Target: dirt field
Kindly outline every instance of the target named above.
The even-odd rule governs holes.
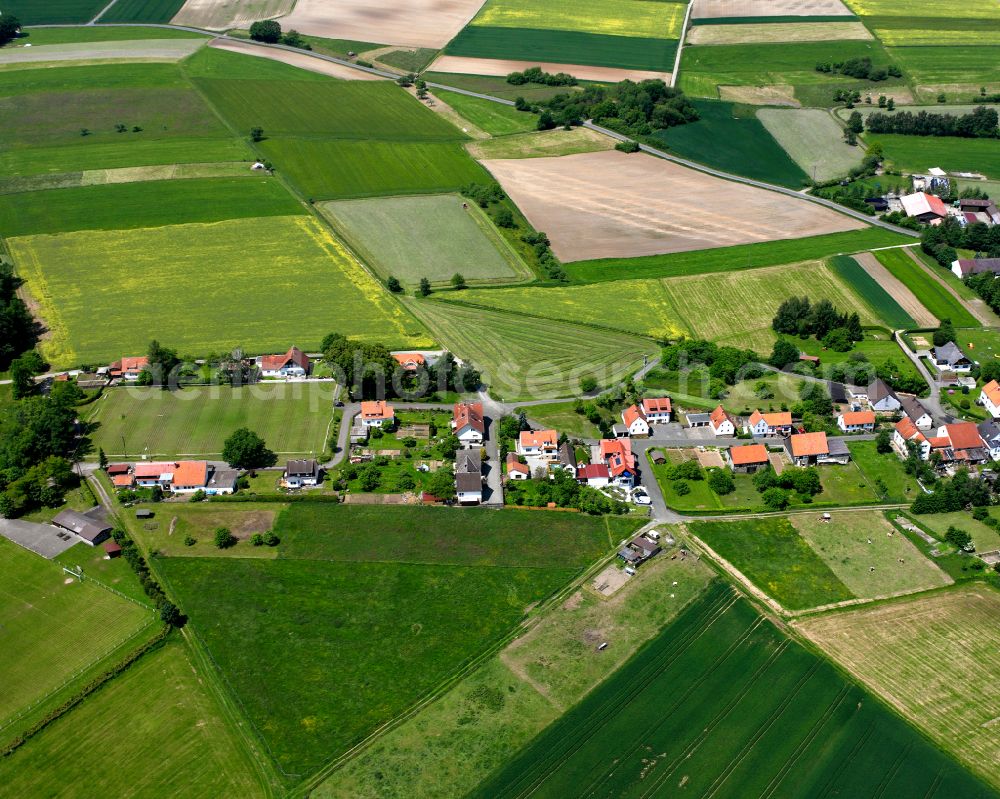
[[[214,40],[209,46],[214,48],[273,60],[310,71],[336,78],[347,80],[383,80],[383,78],[355,69],[319,59],[303,54],[262,47],[246,42],[231,40]]]
[[[444,46],[471,20],[482,4],[481,0],[366,0],[298,0],[293,11],[281,20],[283,28],[293,28],[303,33],[330,38],[438,49]]]
[[[699,25],[691,27],[687,37],[687,43],[701,45],[717,45],[755,43],[807,42],[845,40],[871,40],[873,36],[861,22],[831,22],[823,23],[745,24]]]
[[[860,221],[772,192],[720,179],[647,155],[608,151],[553,158],[510,160],[487,160],[482,163],[500,182],[535,227],[549,234],[555,254],[565,262],[611,257],[630,257],[686,251],[852,230],[863,226]]]
[[[725,464],[719,451],[717,450],[697,450],[696,456],[700,466],[703,468],[725,468]]]
[[[454,56],[439,56],[427,70],[436,72],[495,76],[506,75],[515,71],[521,71],[534,66],[540,66],[543,70],[554,73],[567,72],[580,79],[609,82],[619,82],[625,80],[641,81],[647,79],[662,79],[669,84],[671,77],[670,73],[649,71],[530,61],[477,58]]]
[[[996,785],[999,781],[995,765],[1000,759],[1000,682],[995,678],[1000,671],[1000,629],[995,622],[1000,610],[1000,593],[979,585],[937,593],[922,598],[902,600],[861,610],[826,615],[795,623],[797,628],[856,676],[929,734],[931,738]]]
[[[127,41],[118,41],[47,45],[27,47],[0,48],[0,64],[17,64],[65,61],[149,61],[172,62],[185,58],[205,43],[204,39],[162,39]]]
[[[907,286],[894,276],[870,252],[852,256],[896,301],[917,323],[919,327],[934,328],[938,326],[938,320],[928,311]]]
[[[171,21],[176,25],[188,25],[213,30],[225,30],[233,28],[247,28],[254,21],[278,17],[289,12],[296,0],[187,0]]]
[[[849,16],[853,13],[839,0],[693,0],[692,19],[736,17],[804,16]]]
[[[794,87],[790,85],[740,86],[729,86],[719,85],[719,95],[721,100],[737,103],[743,103],[753,105],[776,105],[800,108],[801,104],[794,96]]]

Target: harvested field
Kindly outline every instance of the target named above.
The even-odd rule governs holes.
[[[732,86],[718,85],[719,98],[724,101],[754,105],[774,105],[796,107],[800,107],[801,103],[794,96],[795,87],[790,85],[750,86]]]
[[[0,49],[0,65],[33,63],[39,62],[82,61],[90,63],[105,61],[117,63],[128,61],[175,62],[185,58],[204,44],[204,39],[161,39],[81,43],[77,44],[57,44],[27,47],[7,47]]]
[[[227,30],[233,28],[246,28],[255,21],[277,17],[291,10],[296,0],[187,0],[171,21],[174,25],[183,25],[213,30]]]
[[[939,320],[927,309],[907,286],[887,269],[871,252],[855,255],[854,258],[877,283],[909,314],[920,328],[934,328],[938,326]]]
[[[862,22],[847,22],[755,24],[713,25],[697,25],[692,27],[686,38],[686,43],[698,45],[717,45],[759,43],[804,42],[847,40],[871,40],[872,35]]]
[[[5,177],[0,179],[0,194],[95,185],[212,177],[251,177],[252,173],[245,162],[224,162],[222,163],[184,164],[99,169],[57,174]]]
[[[502,59],[480,58],[447,55],[443,55],[434,61],[429,69],[435,72],[480,75],[490,75],[503,76],[515,71],[522,71],[536,65],[549,72],[567,72],[582,80],[587,80],[613,83],[625,80],[639,81],[649,79],[660,79],[669,83],[671,76],[669,72],[627,69],[559,63]]]
[[[841,0],[693,0],[692,19],[792,16],[853,16],[853,12],[845,6]]]
[[[864,224],[836,213],[768,191],[726,181],[659,159],[611,151],[554,158],[484,161],[484,165],[497,178],[535,228],[548,232],[555,253],[563,262],[612,257],[631,257],[693,250],[859,229]],[[683,207],[677,203],[678,196],[686,199]],[[728,199],[724,205],[719,202],[720,195]]]
[[[232,40],[214,40],[209,46],[216,49],[268,59],[331,77],[346,80],[382,80],[384,79],[366,72],[323,60],[301,53],[297,53],[258,46],[250,43]]]
[[[757,111],[757,117],[770,133],[806,174],[821,182],[846,175],[853,168],[860,165],[864,154],[862,147],[848,145],[843,138],[843,129],[825,109],[767,109]]]
[[[509,159],[563,156],[591,152],[610,150],[614,148],[614,139],[583,127],[575,127],[568,131],[557,129],[550,131],[539,131],[484,140],[466,145],[468,151],[475,159]]]
[[[995,766],[1000,759],[1000,738],[996,731],[1000,691],[1000,629],[995,622],[1000,609],[1000,594],[985,585],[975,585],[918,598],[898,601],[869,608],[830,614],[796,623],[797,628],[835,660],[924,731],[939,745],[995,785],[1000,784]]]
[[[280,20],[284,29],[293,28],[304,33],[334,39],[343,39],[439,49],[457,34],[475,14],[482,4],[482,0],[410,0],[404,3],[399,0],[339,0],[336,4],[325,0],[297,0],[293,11]]]

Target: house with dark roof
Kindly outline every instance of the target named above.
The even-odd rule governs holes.
[[[309,375],[311,364],[309,357],[293,345],[285,354],[259,356],[256,361],[263,377],[278,378],[301,378]]]
[[[318,485],[320,476],[320,469],[316,459],[295,459],[287,461],[286,466],[282,479],[282,486],[289,488],[299,488]]]
[[[1000,425],[995,421],[986,421],[979,424],[977,427],[981,440],[988,453],[991,460],[995,460],[1000,459]]]
[[[686,418],[687,426],[690,428],[696,428],[709,427],[711,422],[711,415],[708,413],[687,413]]]
[[[72,509],[66,509],[59,512],[52,520],[52,525],[72,533],[90,546],[98,546],[110,537],[112,526],[89,515]]]
[[[983,259],[958,259],[952,262],[951,266],[951,270],[955,275],[961,279],[970,276],[988,272],[996,276],[1000,275],[1000,258],[987,258]]]
[[[478,449],[459,450],[456,455],[455,470],[456,497],[459,503],[465,505],[473,505],[482,503],[483,480],[481,455]]]
[[[957,374],[970,372],[974,364],[954,342],[949,342],[942,346],[934,348],[932,354],[933,362],[939,372],[952,372]]]
[[[567,441],[559,446],[557,457],[557,462],[553,465],[570,472],[575,475],[577,467],[577,460],[576,453],[572,445]]]
[[[916,426],[919,430],[929,430],[933,425],[933,418],[930,413],[922,403],[915,396],[899,394],[898,398],[901,404],[901,408],[903,412]]]
[[[866,398],[869,405],[873,411],[883,413],[890,413],[900,410],[901,404],[895,392],[881,379],[876,379],[873,383],[868,386],[865,393]]]

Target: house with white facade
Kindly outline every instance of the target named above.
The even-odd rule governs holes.
[[[375,401],[363,401],[361,404],[361,410],[359,416],[363,427],[368,428],[379,427],[377,428],[391,427],[394,422],[395,418],[394,410],[392,406],[383,400],[377,400]]]
[[[461,450],[456,454],[455,473],[456,499],[461,505],[479,505],[482,501],[483,483],[481,455],[479,449],[470,449],[468,450]]]
[[[520,432],[517,444],[517,454],[522,457],[529,458],[539,458],[549,463],[555,462],[558,458],[558,435],[555,430],[547,429],[534,431],[524,431]]]
[[[315,459],[301,459],[299,460],[288,460],[282,479],[282,486],[289,488],[299,488],[319,485],[320,469]]]
[[[790,434],[792,429],[792,417],[790,412],[764,413],[756,409],[748,420],[747,428],[753,436],[758,437]]]
[[[464,448],[482,445],[485,435],[485,422],[482,402],[459,402],[454,405],[453,412],[453,418],[450,423],[451,429]]]
[[[135,357],[124,357],[118,361],[110,364],[108,372],[111,378],[117,378],[129,381],[136,381],[139,377],[149,366],[149,359],[145,356],[137,356]]]
[[[642,409],[637,405],[633,404],[622,411],[622,420],[625,427],[625,431],[628,436],[648,436],[650,432],[650,426],[646,416]]]
[[[631,448],[631,441],[627,439],[602,439],[599,444],[599,452],[600,460],[607,466],[611,483],[626,488],[632,488],[636,483],[638,476],[637,462]]]
[[[988,421],[980,423],[977,427],[978,431],[983,444],[987,451],[991,460],[996,460],[1000,459],[1000,425],[995,421]]]
[[[309,357],[293,345],[286,353],[275,355],[265,355],[257,357],[256,362],[261,371],[262,378],[304,378],[310,373],[311,363]]]
[[[878,413],[892,413],[901,409],[901,403],[894,391],[881,379],[876,379],[872,384],[867,387],[865,396],[869,405],[872,410]]]
[[[578,467],[577,472],[577,480],[582,483],[594,488],[603,488],[609,485],[610,481],[610,472],[608,466],[603,463],[592,463]]]
[[[851,411],[840,414],[837,418],[837,424],[840,429],[846,433],[865,433],[873,431],[876,423],[876,416],[874,411],[869,410],[865,411]]]
[[[922,403],[915,397],[908,395],[899,395],[898,398],[901,404],[901,409],[906,415],[916,426],[919,430],[930,430],[933,426],[933,418],[930,413]]]
[[[657,398],[644,398],[640,403],[640,407],[649,425],[669,423],[672,417],[672,403],[670,397],[661,397]]]
[[[1000,384],[997,380],[993,380],[983,386],[979,397],[977,401],[993,418],[1000,418]]]
[[[709,425],[715,436],[733,436],[736,432],[736,421],[720,404],[709,416]]]
[[[970,372],[974,364],[954,342],[947,342],[944,346],[933,348],[932,357],[933,363],[939,372],[951,372],[957,374],[966,374]]]

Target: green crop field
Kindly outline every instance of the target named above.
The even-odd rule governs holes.
[[[483,212],[473,203],[465,203],[458,195],[433,195],[427,196],[369,199],[323,203],[319,207],[351,247],[384,277],[395,276],[406,285],[416,286],[423,276],[436,283],[446,283],[455,273],[461,273],[469,283],[508,282],[533,278],[531,270],[508,245]]]
[[[249,57],[243,53],[233,52],[205,46],[183,62],[183,70],[186,77],[191,79],[256,80],[267,80],[297,82],[327,83],[334,79],[320,73],[305,70],[271,59],[256,57]]]
[[[290,216],[304,213],[303,208],[278,181],[272,178],[255,176],[247,168],[245,177],[147,181],[52,189],[0,196],[0,230],[11,237],[90,230],[123,230],[202,222],[211,222],[242,217]]]
[[[815,655],[789,639],[726,586],[716,583],[622,668],[544,732],[471,795],[477,799],[543,798],[594,794],[619,797],[674,796],[682,785],[684,795],[721,797],[780,796],[786,797],[849,796],[857,798],[887,796],[989,797],[994,793]]]
[[[109,457],[120,458],[142,454],[149,457],[220,456],[225,438],[239,427],[247,427],[259,434],[280,458],[309,455],[315,457],[326,448],[326,432],[333,415],[333,383],[265,383],[239,388],[224,386],[195,387],[171,392],[133,387],[109,391],[96,403],[90,419],[100,425],[91,437],[96,447],[103,448]]]
[[[92,581],[68,581],[61,567],[0,537],[0,647],[5,653],[0,669],[4,690],[0,696],[0,725],[46,697],[76,675],[137,635],[155,620],[152,609],[123,599]]]
[[[794,188],[801,188],[808,180],[806,172],[797,165],[763,124],[754,116],[734,116],[734,104],[708,100],[695,101],[700,117],[699,121],[657,132],[654,137],[670,151],[680,156],[701,162],[718,169]]]
[[[575,568],[504,568],[421,565],[397,562],[392,551],[381,551],[382,562],[357,563],[322,560],[166,558],[158,566],[190,618],[191,629],[205,642],[226,681],[285,775],[305,776],[396,716],[508,632],[522,619],[529,605],[545,598],[577,573]]]
[[[107,4],[101,0],[47,0],[43,4],[36,0],[4,0],[0,12],[16,17],[23,25],[33,25],[88,22]]]
[[[34,46],[40,45],[140,40],[206,38],[207,35],[191,31],[167,28],[124,26],[115,26],[103,24],[99,26],[46,27],[25,28],[17,43],[30,43]],[[41,69],[92,70],[93,66],[77,65],[69,67],[54,67]],[[111,65],[119,70],[121,65]],[[123,5],[124,0],[115,6]]]
[[[110,10],[101,19],[102,23],[120,22],[137,23],[168,23],[184,4],[185,0],[118,0]]]
[[[513,85],[506,82],[505,76],[492,76],[427,71],[421,76],[428,81],[515,101],[518,96],[522,96],[531,101],[539,102],[568,91],[566,86],[549,86],[538,84]]]
[[[927,734],[934,742],[995,785],[1000,784],[993,765],[1000,756],[1000,744],[993,728],[998,688],[995,677],[998,668],[996,612],[1000,606],[1000,596],[995,589],[979,584],[919,597],[811,618],[796,625],[813,642]]]
[[[435,90],[434,94],[453,108],[461,116],[479,128],[494,136],[532,131],[536,129],[538,119],[536,115],[520,111],[508,106],[455,92]]]
[[[599,0],[494,0],[489,0],[471,22],[472,26],[562,30],[641,38],[678,38],[687,5],[681,2],[662,2],[650,3],[643,0],[619,0],[612,9]]]
[[[438,341],[459,357],[469,361],[481,370],[493,393],[509,401],[577,395],[581,377],[594,377],[601,386],[612,385],[640,368],[645,357],[654,357],[658,349],[652,340],[568,323],[470,307],[445,302],[406,300],[406,305],[418,319],[424,322]]]
[[[112,64],[68,66],[56,64],[48,67],[17,69],[0,69],[0,96],[8,98],[18,95],[54,92],[72,93],[89,91],[97,87],[105,91],[140,88],[147,89],[169,88],[178,89],[189,88],[176,64],[170,63],[131,63],[127,64]],[[43,29],[46,36],[59,32],[76,31],[116,31],[120,28],[67,28]]]
[[[570,263],[564,267],[573,282],[594,283],[637,278],[661,278],[705,274],[778,265],[805,259],[819,259],[842,253],[853,253],[873,248],[912,243],[915,238],[874,227],[859,230],[808,237],[802,239],[767,242],[688,252],[630,258],[612,258]]]
[[[855,598],[851,591],[792,525],[786,517],[726,522],[702,522],[691,525],[691,532],[739,570],[759,588],[790,610],[800,610]]]
[[[175,640],[143,656],[138,662],[45,729],[10,756],[0,760],[0,783],[10,796],[153,796],[165,799],[181,799],[194,796],[235,796],[256,799],[271,795],[262,787],[257,767],[250,761],[223,711],[194,670],[181,642]]]
[[[1000,80],[1000,46],[950,46],[892,47],[889,51],[890,55],[912,78],[917,85],[917,100],[934,103],[938,94],[944,92],[949,101],[970,101],[979,94],[979,88],[985,84],[995,91]]]
[[[762,109],[757,112],[758,118],[769,132],[794,160],[805,174],[817,181],[825,181],[848,174],[852,168],[860,165],[864,154],[860,147],[848,145],[843,138],[843,129],[826,110],[814,109]]]
[[[830,268],[842,281],[848,285],[860,296],[864,298],[882,320],[892,329],[909,329],[917,326],[916,322],[880,284],[851,256],[834,256],[829,261]]]
[[[490,179],[484,169],[467,154],[459,142],[419,142],[324,140],[286,138],[261,142],[261,148],[279,170],[289,177],[307,196],[319,199],[350,198],[384,195],[417,194],[456,191],[472,182],[487,183]]]
[[[956,327],[979,327],[978,322],[966,308],[923,266],[914,261],[903,249],[879,251],[874,253],[879,262],[885,266],[891,274],[904,283],[931,314],[940,319],[950,318]]]
[[[191,354],[224,351],[240,345],[252,352],[282,352],[293,342],[310,350],[331,330],[396,347],[421,347],[432,343],[423,328],[311,217],[260,218],[122,231],[94,231],[7,239],[15,263],[51,332],[41,347],[52,365],[105,362],[140,348],[153,337]],[[191,286],[192,275],[205,275],[195,291],[180,291],[178,286]]]
[[[977,172],[993,178],[1000,178],[1000,140],[990,139],[972,139],[953,137],[915,136],[896,134],[866,134],[865,138],[870,144],[881,143],[887,160],[899,171],[924,173],[931,166],[951,171]]]

